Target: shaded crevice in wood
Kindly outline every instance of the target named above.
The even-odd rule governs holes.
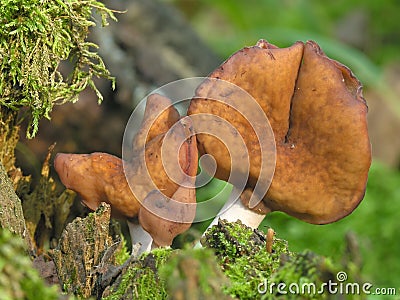
[[[26,226],[29,233],[34,239],[33,241],[38,254],[42,253],[47,246],[54,248],[63,231],[70,216],[70,211],[75,199],[75,192],[68,190],[63,190],[60,194],[55,181],[50,175],[50,161],[52,152],[54,145],[49,147],[47,155],[43,163],[41,171],[41,176],[38,183],[32,186],[31,177],[25,177],[19,181],[17,188],[17,193],[21,200],[25,218]]]

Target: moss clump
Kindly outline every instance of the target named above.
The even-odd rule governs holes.
[[[297,299],[300,297],[303,299],[325,299],[328,295],[325,293],[321,293],[318,291],[324,282],[330,280],[334,280],[333,274],[335,268],[323,257],[317,255],[310,251],[307,250],[290,257],[283,257],[281,265],[269,278],[265,278],[263,283],[260,287],[261,294],[264,294],[263,299],[275,299],[279,296],[285,299]],[[279,294],[278,288],[279,283],[286,294]],[[289,285],[293,292],[289,292]]]
[[[110,287],[107,288],[103,294],[102,299],[107,300],[132,299],[167,299],[167,294],[164,282],[160,278],[158,274],[158,268],[165,263],[171,253],[171,249],[156,249],[149,253],[142,255],[140,259],[132,261]]]
[[[59,293],[56,286],[48,287],[39,275],[37,271],[33,268],[32,263],[26,253],[22,239],[13,235],[7,230],[0,228],[0,298],[5,300],[12,299],[25,299],[29,300],[40,299],[47,300],[59,298]]]
[[[177,300],[184,299],[231,299],[223,292],[222,287],[229,285],[229,281],[222,272],[214,254],[210,249],[187,249],[185,250],[179,250],[175,251],[164,265],[159,270],[161,278],[165,281],[169,299],[173,299]]]
[[[234,262],[238,258],[244,256],[250,256],[257,253],[261,248],[265,246],[265,242],[266,240],[262,232],[255,230],[249,230],[239,221],[235,223],[231,223],[225,220],[219,220],[219,224],[209,229],[201,241],[202,245],[214,249],[215,253],[225,264]]]
[[[258,286],[265,278],[270,278],[271,274],[277,270],[280,264],[281,254],[290,257],[294,255],[288,249],[286,241],[275,238],[272,247],[272,252],[268,253],[266,249],[266,236],[260,231],[254,230],[244,225],[239,221],[231,223],[220,219],[218,225],[214,226],[208,230],[202,242],[202,244],[213,249],[225,274],[231,280],[231,285],[225,288],[225,293],[240,299],[253,299],[259,296],[258,290]]]
[[[131,261],[124,269],[121,275],[117,278],[113,284],[104,291],[102,299],[112,300],[127,299],[154,299],[158,300],[171,299],[179,300],[188,299],[231,299],[224,292],[221,287],[229,285],[229,281],[221,270],[213,251],[205,248],[199,249],[193,249],[175,250],[162,248],[152,250],[150,253],[141,255],[140,259]]]
[[[39,120],[43,117],[48,118],[54,104],[77,100],[78,94],[89,85],[96,93],[100,102],[102,98],[93,81],[94,76],[112,79],[103,62],[95,50],[97,45],[85,41],[90,27],[96,25],[92,20],[92,9],[96,9],[102,17],[102,24],[106,26],[108,17],[114,18],[112,11],[108,9],[100,2],[93,0],[84,1],[76,0],[61,1],[57,0],[44,1],[30,0],[2,0],[1,6],[2,10],[0,26],[0,105],[7,109],[16,110],[22,107],[28,108],[30,115],[30,125],[27,133],[28,137],[33,137],[37,133]],[[72,71],[64,77],[60,70],[60,62],[70,59],[74,62]]]
[[[290,252],[286,241],[273,237],[272,252],[267,252],[265,235],[260,231],[251,229],[240,222],[230,223],[221,219],[218,224],[208,230],[201,244],[213,249],[225,274],[231,283],[223,288],[224,292],[229,295],[241,299],[275,299],[281,297],[285,299],[317,299],[324,298],[325,294],[310,293],[304,292],[281,294],[277,288],[277,284],[285,285],[287,289],[291,284],[313,283],[318,289],[324,282],[335,279],[335,272],[340,269],[324,258],[307,251],[300,253]]]

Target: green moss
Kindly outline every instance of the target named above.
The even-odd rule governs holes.
[[[107,17],[115,18],[112,12],[99,2],[94,0],[83,1],[75,0],[62,1],[58,0],[43,1],[31,0],[3,0],[0,28],[0,105],[10,110],[18,110],[22,107],[29,108],[30,124],[27,134],[31,138],[37,133],[39,120],[44,117],[48,118],[54,104],[69,101],[76,101],[79,93],[88,86],[95,91],[100,102],[103,98],[94,83],[93,77],[103,77],[112,79],[103,62],[96,52],[97,45],[85,41],[89,31],[89,27],[96,25],[92,18],[92,9],[96,10],[101,16],[103,25],[107,25]],[[61,74],[60,69],[61,62],[68,59],[73,60],[73,69],[71,73],[66,75]]]
[[[172,252],[172,249],[168,248],[159,248],[152,250],[150,254],[145,253],[142,257],[142,259],[146,259],[146,258],[150,257],[154,258],[154,263],[156,268],[158,268],[166,262],[170,256]]]
[[[308,292],[308,289],[302,290],[301,285],[308,286],[308,284],[315,285],[316,289],[323,283],[322,274],[319,270],[323,263],[324,259],[309,251],[305,251],[287,259],[288,260],[268,278],[264,278],[263,287],[265,293],[263,297],[265,299],[275,299],[279,296],[279,292],[277,288],[278,284],[284,283],[285,287],[293,286],[296,293],[289,293],[280,295],[285,299],[297,299],[300,297],[304,299],[323,299],[327,296],[324,294],[318,294],[317,290]],[[285,292],[289,289],[288,288],[284,288]],[[299,287],[298,291],[295,289]]]
[[[156,249],[149,253],[144,253],[139,259],[133,260],[123,266],[123,271],[103,293],[103,299],[113,300],[120,299],[267,299],[318,299],[329,298],[326,293],[317,293],[319,288],[329,281],[336,282],[336,273],[343,269],[349,276],[348,282],[357,282],[352,271],[334,263],[329,259],[317,255],[309,251],[294,253],[289,251],[287,241],[274,237],[271,252],[267,252],[266,237],[261,231],[251,229],[240,222],[232,223],[222,220],[218,225],[211,228],[202,240],[204,247],[199,249]],[[289,286],[294,284],[300,287],[309,284],[311,290],[300,290],[295,293],[287,293]],[[285,285],[284,292],[278,289],[278,285]],[[126,248],[121,255],[125,258],[127,253]],[[316,286],[316,291],[312,290],[312,286]]]
[[[213,249],[218,257],[220,264],[226,275],[231,280],[231,285],[224,289],[225,293],[241,299],[253,299],[259,295],[257,287],[265,278],[269,278],[273,272],[277,270],[280,264],[280,258],[282,254],[291,257],[293,254],[289,252],[286,241],[274,238],[272,253],[268,253],[266,249],[266,238],[262,232],[250,228],[242,224],[240,221],[231,223],[224,220],[220,220],[217,226],[210,228],[205,235],[202,244]]]
[[[131,262],[122,275],[116,281],[110,289],[103,294],[103,299],[111,300],[128,299],[216,299],[228,299],[229,297],[223,293],[221,287],[229,284],[228,280],[222,272],[212,251],[208,249],[194,249],[174,250],[161,248],[142,255],[139,260]]]
[[[124,238],[123,234],[120,234],[121,242],[120,240],[121,245],[116,251],[114,255],[115,255],[115,262],[117,265],[121,265],[126,261],[129,259],[130,255],[127,245],[126,239]]]
[[[54,299],[58,299],[59,295],[56,286],[49,287],[44,283],[43,279],[39,276],[38,272],[34,269],[30,260],[26,253],[22,239],[13,235],[7,230],[0,228],[0,298],[5,300],[12,299],[28,299],[26,300],[41,299],[47,300]]]
[[[171,249],[156,249],[149,253],[143,254],[139,260],[131,263],[125,272],[115,285],[112,286],[107,294],[108,295],[102,298],[108,300],[131,299],[167,299],[167,294],[163,280],[158,275],[158,268],[163,265],[171,253]]]
[[[143,269],[136,268],[132,268],[127,271],[124,275],[117,291],[114,292],[113,295],[103,299],[122,299],[126,298],[133,299],[143,299],[146,294],[149,298],[156,299],[165,299],[166,296],[163,289],[159,289],[160,285],[157,281],[156,276],[153,271],[147,268]]]
[[[164,279],[168,293],[169,299],[227,299],[228,297],[223,292],[221,288],[228,285],[229,282],[222,272],[215,256],[211,250],[203,248],[204,249],[193,249],[177,250],[173,252],[165,264],[159,269],[160,277]]]
[[[223,287],[223,292],[238,299],[274,299],[278,298],[287,299],[321,299],[327,296],[326,291],[322,294],[317,293],[319,287],[328,281],[335,282],[337,272],[344,268],[325,258],[308,251],[297,253],[290,252],[286,241],[274,237],[271,254],[266,250],[266,238],[262,232],[249,228],[240,222],[230,223],[221,219],[218,224],[208,230],[201,244],[213,249],[217,255],[220,266],[231,283]],[[301,290],[297,293],[282,294],[277,287],[279,284],[286,287],[286,292],[291,284],[299,286],[309,284],[316,287],[316,291]],[[353,275],[349,282],[356,282]],[[353,274],[348,269],[346,274]]]
[[[263,233],[258,231],[254,231],[243,225],[240,221],[231,223],[224,220],[220,220],[218,225],[213,227],[208,230],[201,242],[205,246],[213,249],[217,255],[224,264],[234,262],[236,259],[245,255],[250,256],[257,253],[261,248],[265,248],[265,238]]]

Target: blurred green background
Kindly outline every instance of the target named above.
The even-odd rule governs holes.
[[[222,57],[226,58],[242,47],[255,44],[259,38],[263,38],[280,47],[288,46],[299,40],[305,41],[311,39],[317,41],[328,56],[348,65],[364,85],[364,94],[369,106],[369,127],[374,156],[365,197],[357,209],[345,219],[332,224],[320,226],[307,224],[281,213],[272,213],[266,217],[260,228],[264,230],[268,227],[274,228],[278,237],[288,239],[291,250],[298,251],[309,249],[338,261],[346,260],[347,235],[353,244],[358,244],[360,256],[352,259],[358,260],[365,280],[373,282],[376,286],[397,288],[397,294],[400,294],[400,222],[398,217],[400,210],[400,102],[399,98],[400,92],[400,2],[396,0],[387,1],[361,0],[346,1],[286,0],[241,1],[237,0],[208,0],[202,1],[176,0],[167,2],[178,7],[202,38]],[[208,198],[223,186],[222,182],[213,182],[212,186],[198,190],[198,197],[200,201]]]

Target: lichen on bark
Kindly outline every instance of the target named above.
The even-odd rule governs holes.
[[[31,238],[27,231],[24,218],[21,202],[17,195],[16,195],[12,184],[1,162],[0,163],[0,226],[9,230],[13,233],[19,236],[24,239],[27,248],[30,254],[34,253],[34,249],[32,243]]]
[[[111,268],[116,265],[116,251],[120,247],[119,232],[113,233],[116,227],[110,226],[111,207],[103,202],[96,211],[90,214],[85,219],[77,218],[71,223],[67,225],[59,241],[57,248],[50,252],[55,264],[57,272],[63,288],[65,292],[74,294],[84,298],[92,296],[97,296],[101,289],[101,281],[103,276],[107,275],[107,271]]]

